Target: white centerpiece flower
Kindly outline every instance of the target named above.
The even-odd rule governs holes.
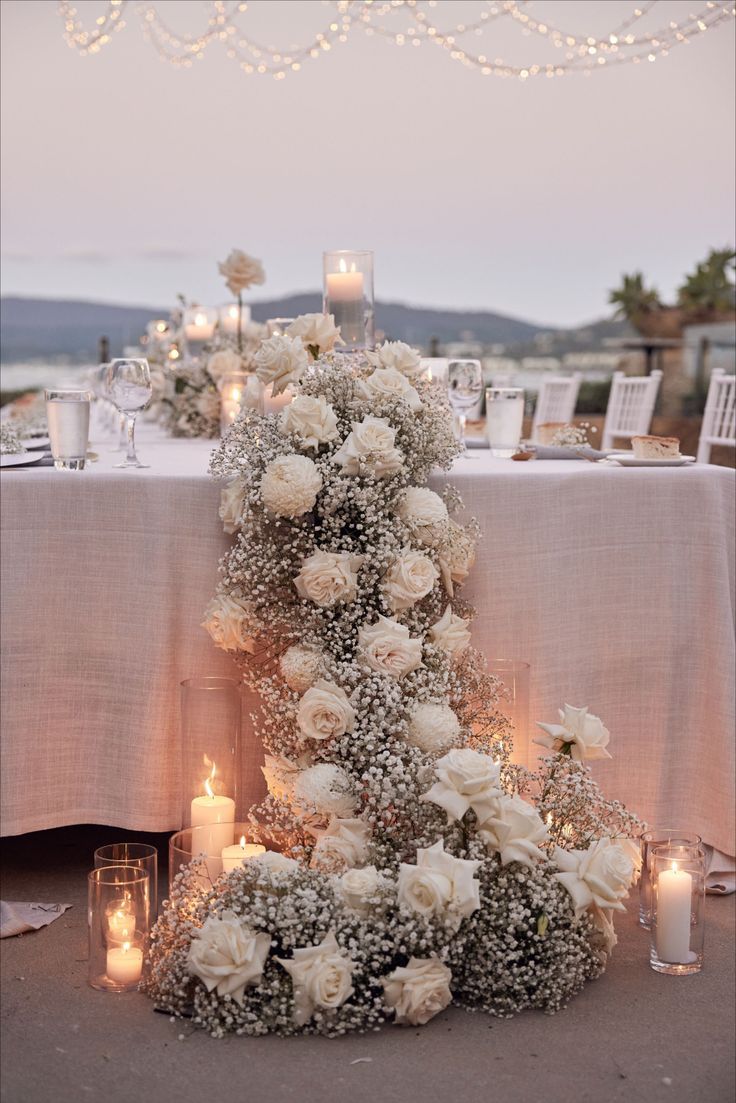
[[[449,521],[447,506],[436,493],[428,488],[416,487],[407,487],[398,509],[398,515],[409,527],[417,541],[426,546],[432,547],[441,541],[446,532]]]
[[[554,876],[569,892],[573,900],[576,915],[580,915],[593,905],[601,909],[625,910],[621,901],[628,893],[633,875],[633,864],[630,857],[623,848],[609,838],[603,838],[592,843],[587,850],[566,851],[556,846],[553,858],[561,872]]]
[[[242,1007],[245,988],[256,984],[260,981],[269,951],[271,938],[267,933],[256,934],[232,911],[224,910],[219,918],[209,915],[201,929],[194,932],[187,956],[187,964],[191,974],[200,978],[211,993],[215,988],[220,996],[230,995]]]
[[[254,357],[257,377],[265,385],[272,384],[272,395],[277,395],[283,392],[289,384],[298,382],[309,363],[307,352],[299,338],[293,338],[283,335],[273,335],[262,342]]]
[[[479,887],[475,874],[481,862],[455,858],[444,851],[444,844],[441,838],[431,847],[417,849],[417,865],[401,863],[399,870],[398,889],[398,902],[425,916],[445,916],[449,914],[457,921],[470,915],[480,906]]]
[[[366,914],[369,910],[369,901],[376,893],[379,881],[377,868],[373,865],[345,870],[340,878],[339,884],[340,893],[347,907],[359,914]]]
[[[352,731],[355,723],[355,713],[344,691],[333,683],[322,679],[306,691],[299,704],[297,712],[297,724],[304,738],[320,741],[328,740]]]
[[[496,814],[498,798],[503,795],[500,782],[500,765],[487,755],[469,748],[455,748],[435,763],[436,783],[419,799],[439,805],[447,812],[448,822],[461,820],[471,807],[481,823]]]
[[[266,850],[263,854],[256,855],[252,858],[248,859],[248,862],[258,863],[260,867],[267,869],[270,873],[279,875],[281,874],[292,875],[298,872],[302,868],[299,862],[277,851]]]
[[[395,1011],[395,1022],[399,1024],[424,1025],[451,1003],[452,997],[450,986],[452,978],[451,970],[434,957],[424,959],[411,957],[407,965],[396,969],[382,980],[386,1005]]]
[[[559,711],[560,724],[536,723],[546,734],[532,740],[536,744],[567,753],[577,761],[607,759],[612,757],[606,749],[610,739],[610,733],[598,717],[588,712],[588,707],[578,708],[565,704],[564,709]]]
[[[539,848],[539,844],[547,840],[548,834],[544,823],[535,808],[517,795],[500,797],[495,803],[495,807],[490,817],[479,824],[478,834],[491,852],[498,853],[502,864],[506,865],[514,861],[529,867],[547,856]]]
[[[277,799],[283,801],[289,801],[293,800],[294,783],[300,771],[298,766],[290,760],[282,756],[277,756],[266,753],[264,757],[264,763],[261,768],[269,793]]]
[[[449,750],[459,739],[461,728],[455,712],[445,703],[421,702],[413,706],[409,719],[407,738],[408,742],[428,754],[435,754]]]
[[[300,597],[310,600],[321,607],[331,607],[339,603],[353,602],[357,595],[358,572],[363,562],[363,557],[345,552],[329,552],[319,549],[302,561],[301,570],[293,581]]]
[[[353,992],[351,980],[354,966],[347,953],[340,949],[334,931],[330,931],[319,945],[295,949],[291,959],[280,958],[276,959],[291,976],[294,996],[294,1023],[299,1026],[306,1024],[312,1017],[316,1009],[333,1009],[342,1005]]]
[[[368,854],[368,845],[371,835],[370,826],[360,818],[350,818],[346,819],[333,816],[324,830],[316,833],[316,841],[310,865],[314,868],[329,872],[340,872],[360,865],[366,861]]]
[[[316,465],[308,457],[293,454],[277,457],[268,464],[261,479],[260,486],[261,498],[267,509],[277,516],[292,518],[299,517],[313,509],[322,486],[322,478]]]
[[[334,349],[336,345],[345,344],[340,335],[340,329],[335,325],[334,316],[321,313],[308,313],[297,317],[289,326],[286,331],[289,338],[300,338],[302,343],[308,350],[313,359],[317,359],[321,355]]]
[[[468,626],[470,621],[453,613],[452,608],[449,603],[442,617],[429,629],[429,637],[431,642],[445,651],[454,659],[458,659],[466,651],[470,644],[471,636]]]
[[[241,526],[243,519],[242,515],[245,501],[247,483],[241,476],[236,476],[221,490],[219,514],[225,533],[234,534]]]
[[[430,558],[419,551],[405,548],[394,560],[383,580],[381,588],[386,601],[392,611],[397,612],[411,607],[430,592],[439,576],[439,572]]]
[[[294,782],[293,791],[294,799],[299,806],[328,816],[333,815],[343,818],[350,818],[356,810],[358,801],[348,774],[340,767],[331,763],[318,763],[298,773]]]
[[[378,478],[389,478],[403,467],[403,457],[401,451],[395,447],[396,432],[386,419],[366,415],[360,423],[352,422],[352,430],[339,449],[335,452],[333,459],[342,469],[343,474],[350,476],[370,474]]]
[[[454,594],[454,583],[460,584],[465,582],[475,562],[476,550],[476,542],[472,535],[461,525],[450,518],[445,539],[440,549],[440,564],[444,585],[451,598]]]
[[[241,356],[233,350],[228,348],[218,350],[211,354],[207,361],[207,371],[212,378],[216,383],[224,377],[229,374],[242,371],[243,367]]]
[[[376,672],[396,678],[401,678],[421,665],[422,655],[422,641],[418,638],[412,638],[407,627],[390,618],[379,615],[377,621],[370,625],[360,627],[358,635],[358,645],[359,651],[366,663]]]
[[[265,281],[265,273],[261,261],[248,255],[240,249],[232,249],[225,261],[218,264],[219,273],[225,278],[227,287],[235,295],[240,295],[242,291],[254,285],[262,285]]]
[[[233,595],[222,592],[214,597],[205,611],[205,618],[202,624],[216,645],[227,652],[245,651],[252,654],[255,650],[255,643],[251,635],[248,607],[242,600]]]
[[[337,417],[332,407],[323,396],[297,395],[290,404],[283,409],[279,424],[280,432],[284,435],[294,434],[297,438],[302,449],[316,448],[321,444],[335,440],[338,436]]]
[[[298,693],[302,694],[313,685],[323,675],[323,658],[320,652],[315,646],[296,644],[289,647],[281,656],[279,662],[280,671],[290,689]]]
[[[359,383],[359,390],[368,400],[377,399],[392,399],[402,401],[408,405],[415,413],[422,409],[422,401],[417,391],[411,384],[406,376],[393,367],[375,369],[372,374]]]
[[[402,341],[388,341],[377,347],[375,351],[367,354],[368,361],[377,368],[383,368],[394,369],[410,379],[418,378],[422,373],[421,357],[418,351]]]

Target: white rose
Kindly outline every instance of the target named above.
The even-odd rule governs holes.
[[[496,808],[489,818],[480,823],[478,834],[490,851],[499,853],[502,865],[506,865],[515,861],[531,868],[535,861],[544,859],[545,855],[539,848],[538,844],[546,840],[548,835],[545,825],[537,811],[518,795],[501,797],[496,803]]]
[[[407,966],[397,968],[382,980],[386,1005],[395,1011],[395,1022],[399,1024],[424,1025],[450,1004],[452,997],[450,987],[452,977],[451,970],[436,958],[423,959],[411,957]]]
[[[365,473],[371,474],[378,478],[388,478],[403,467],[403,455],[395,446],[396,431],[391,427],[386,419],[365,416],[360,423],[353,422],[351,432],[333,458],[342,468],[343,474],[353,476]]]
[[[431,591],[439,575],[437,569],[429,558],[421,552],[405,548],[396,558],[384,577],[381,588],[385,599],[392,611],[396,612],[409,608]]]
[[[591,908],[590,914],[598,933],[598,956],[605,965],[606,958],[610,957],[618,941],[614,926],[613,909],[602,909],[595,906]]]
[[[249,612],[245,604],[231,595],[220,593],[213,598],[205,611],[205,620],[201,623],[217,646],[228,652],[244,651],[253,654],[255,650],[255,643],[250,633],[249,624]]]
[[[560,724],[537,723],[547,734],[532,740],[536,744],[550,748],[556,751],[563,750],[577,761],[603,759],[612,757],[606,749],[610,739],[610,733],[599,718],[589,713],[587,707],[577,708],[565,704],[564,710],[559,710]]]
[[[227,348],[214,352],[209,358],[207,362],[207,371],[212,378],[216,383],[226,375],[244,370],[241,356],[231,349]]]
[[[337,417],[332,407],[328,404],[324,396],[297,395],[290,404],[283,409],[280,420],[280,432],[284,435],[294,434],[298,439],[302,448],[317,448],[320,444],[334,440],[338,436]]]
[[[447,704],[427,702],[423,702],[414,706],[410,715],[408,728],[407,741],[426,753],[431,754],[446,751],[455,744],[460,735],[460,725],[455,713]]]
[[[497,808],[497,799],[503,795],[500,785],[500,765],[487,755],[468,748],[455,748],[435,763],[435,774],[438,781],[419,799],[439,805],[447,812],[448,822],[460,821],[471,807],[476,814],[479,821],[483,822],[493,816]]]
[[[368,399],[391,399],[404,401],[414,413],[422,409],[422,402],[418,393],[408,380],[406,376],[392,367],[376,369],[369,377],[359,383],[359,391]]]
[[[443,840],[439,839],[432,847],[417,849],[417,865],[400,864],[398,884],[398,902],[425,916],[442,916],[449,912],[459,921],[473,913],[480,905],[479,884],[474,876],[481,862],[458,859],[445,852]]]
[[[602,909],[625,910],[620,900],[628,894],[633,875],[633,864],[628,854],[608,837],[595,842],[586,850],[566,851],[555,847],[554,859],[561,872],[554,876],[567,889],[573,900],[576,916],[581,914],[592,905]]]
[[[227,287],[233,294],[237,295],[252,285],[262,285],[265,281],[265,273],[261,262],[238,249],[233,249],[225,261],[218,264],[219,273],[225,278]]]
[[[301,808],[306,807],[308,811],[346,818],[353,816],[358,803],[348,774],[340,767],[330,763],[319,763],[298,773],[295,779],[293,791],[295,800]]]
[[[238,475],[221,490],[219,516],[223,523],[224,531],[229,534],[235,533],[240,527],[243,520],[242,513],[245,501],[246,491],[246,481]]]
[[[314,553],[303,560],[301,570],[293,581],[300,597],[310,600],[323,607],[331,607],[339,603],[353,602],[357,595],[358,572],[363,562],[363,557],[345,553],[327,552],[319,549]]]
[[[280,801],[291,801],[293,797],[294,783],[300,769],[293,762],[283,757],[264,754],[264,764],[261,768],[269,793]]]
[[[450,605],[448,605],[442,617],[429,629],[429,637],[432,643],[444,650],[455,659],[459,658],[470,645],[471,634],[468,628],[469,620],[458,616],[453,613]]]
[[[335,326],[334,316],[320,313],[300,315],[290,324],[286,331],[287,335],[292,338],[300,338],[303,344],[315,359],[321,354],[331,351],[338,344],[345,344],[340,335],[340,328]]]
[[[360,914],[365,914],[368,910],[368,900],[375,895],[378,887],[378,872],[375,866],[371,865],[360,868],[350,869],[343,873],[340,879],[339,886],[342,897],[348,907]]]
[[[219,996],[229,995],[242,1006],[245,988],[256,984],[260,981],[270,946],[270,935],[266,933],[256,934],[243,923],[242,919],[229,910],[224,910],[219,918],[210,915],[200,929],[194,933],[187,957],[187,963],[190,973],[200,978],[205,984],[209,993],[216,989]]]
[[[369,826],[360,818],[343,819],[333,816],[324,831],[318,831],[310,865],[314,868],[330,872],[341,871],[364,863],[368,855],[368,844],[371,834]]]
[[[334,932],[330,931],[320,945],[294,950],[291,959],[276,959],[291,976],[294,996],[294,1022],[300,1027],[310,1020],[316,1008],[333,1009],[342,1005],[354,991],[351,981],[354,965],[347,954],[339,948]]]
[[[258,379],[265,385],[272,384],[272,395],[276,396],[284,391],[289,384],[298,382],[308,364],[308,356],[299,338],[292,338],[282,335],[273,335],[262,342],[254,357],[255,368]]]
[[[373,352],[367,354],[368,361],[376,367],[393,368],[411,380],[422,374],[421,358],[418,351],[405,343],[400,341],[391,342],[389,341],[380,346]]]
[[[261,497],[266,508],[276,515],[292,518],[299,517],[313,509],[322,486],[322,479],[316,465],[307,457],[293,454],[277,457],[268,464],[261,480],[260,487]]]
[[[322,679],[306,691],[300,702],[297,713],[297,724],[304,738],[322,741],[334,738],[353,731],[355,720],[355,713],[344,691],[336,685]]]
[[[422,655],[422,641],[418,638],[410,638],[409,628],[392,619],[379,615],[378,620],[371,625],[360,627],[358,635],[358,648],[365,661],[376,672],[396,678],[401,678],[421,665]]]
[[[323,672],[323,661],[321,653],[314,647],[302,645],[293,645],[286,650],[279,660],[279,664],[282,675],[288,686],[295,692],[303,693],[319,679]]]
[[[203,419],[210,421],[217,421],[219,424],[220,410],[220,397],[216,390],[207,388],[197,395],[194,404],[197,411]]]
[[[454,583],[462,584],[466,580],[475,561],[476,551],[476,544],[474,539],[466,529],[453,520],[449,520],[446,537],[440,549],[440,564],[444,585],[449,595],[454,597]]]
[[[405,492],[398,510],[399,517],[408,525],[416,539],[425,546],[435,546],[442,538],[446,531],[449,519],[446,505],[436,493],[428,488],[409,487]]]
[[[299,871],[301,867],[299,862],[279,852],[268,850],[265,853],[257,855],[247,861],[250,863],[255,862],[261,867],[267,869],[270,873],[281,874],[293,874]]]

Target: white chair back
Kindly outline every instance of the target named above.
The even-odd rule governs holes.
[[[601,446],[603,450],[612,448],[616,438],[630,439],[635,436],[648,434],[662,375],[661,370],[653,370],[650,375],[641,377],[628,377],[619,371],[613,373],[612,384],[606,414]]]
[[[580,373],[575,373],[569,376],[555,377],[543,380],[539,388],[533,421],[531,434],[532,440],[536,440],[538,425],[548,423],[560,423],[569,424],[573,419],[581,380]]]
[[[722,369],[714,369],[711,375],[697,454],[697,463],[708,463],[710,459],[712,445],[727,445],[736,448],[736,375],[726,375]]]

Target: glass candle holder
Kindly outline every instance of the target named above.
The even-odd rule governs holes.
[[[497,705],[512,727],[513,748],[511,758],[514,763],[527,766],[529,755],[529,704],[530,682],[530,664],[524,661],[500,659],[491,659],[488,663],[488,671],[502,682],[502,691]]]
[[[697,834],[689,833],[677,828],[656,828],[645,831],[641,836],[641,852],[642,860],[640,880],[639,924],[646,929],[650,929],[652,916],[652,900],[650,870],[652,852],[657,846],[672,845],[699,847],[702,841]]]
[[[687,975],[697,972],[702,968],[704,939],[705,857],[700,846],[667,845],[652,848],[650,864],[650,874],[652,890],[652,913],[650,955],[650,965],[655,971],[673,975]]]
[[[448,358],[438,357],[425,357],[420,360],[423,375],[428,382],[438,384],[445,388],[448,386]]]
[[[88,982],[92,988],[118,992],[135,989],[142,976],[150,923],[150,893],[148,871],[137,867],[113,865],[95,869],[88,874],[88,915],[89,961]]]
[[[241,687],[237,680],[225,677],[196,677],[181,682],[182,786],[182,822],[187,825],[208,827],[212,841],[205,849],[219,853],[223,846],[217,841],[226,838],[228,843],[232,842],[230,827],[236,820],[238,778],[240,773]]]
[[[524,412],[524,390],[519,388],[505,388],[487,387],[486,392],[486,432],[492,456],[510,458],[518,449],[522,432]]]
[[[220,392],[221,410],[221,431],[223,435],[236,419],[241,409],[246,408],[262,414],[264,409],[263,386],[255,374],[242,371],[236,371],[225,374],[219,382],[218,387]]]
[[[336,346],[337,351],[349,352],[364,349],[372,349],[374,344],[373,252],[367,251],[336,250],[323,253],[324,290],[323,309],[325,314],[333,315],[336,326],[340,326],[340,333],[344,344]]]
[[[218,310],[218,326],[220,334],[237,337],[238,333],[242,334],[250,322],[251,312],[249,305],[234,303],[221,306]]]
[[[266,324],[268,337],[279,335],[284,335],[289,327],[295,319],[284,317],[282,318],[275,318],[267,320]]]
[[[84,470],[88,445],[91,402],[94,396],[92,391],[75,389],[48,389],[44,391],[50,446],[55,468],[61,470]]]
[[[197,307],[189,307],[184,310],[182,322],[182,333],[185,355],[191,359],[197,359],[201,354],[205,345],[211,342],[214,335],[217,318],[217,312],[209,308]]]
[[[98,848],[94,854],[94,865],[95,869],[117,866],[126,866],[141,869],[148,873],[149,879],[150,912],[152,921],[158,913],[158,881],[157,870],[158,852],[156,847],[148,844],[132,842],[121,842],[106,845]]]
[[[283,848],[276,834],[264,826],[255,829],[253,822],[237,821],[220,825],[221,830],[216,836],[205,826],[188,827],[172,835],[169,844],[169,890],[171,892],[176,875],[198,857],[202,863],[197,879],[198,885],[208,891],[220,875],[236,868],[244,862],[269,850],[281,852]]]

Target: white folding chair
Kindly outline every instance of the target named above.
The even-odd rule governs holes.
[[[711,376],[702,424],[697,456],[697,463],[708,463],[710,459],[712,445],[727,445],[736,448],[736,375],[726,375],[722,369],[713,369]]]
[[[532,440],[537,440],[537,429],[540,424],[551,423],[561,423],[568,424],[573,420],[581,378],[580,373],[575,373],[569,376],[555,377],[543,380],[540,386],[537,398],[531,433]]]
[[[603,450],[612,448],[615,438],[630,439],[635,436],[648,434],[662,375],[661,370],[653,370],[650,375],[641,377],[626,377],[623,372],[613,372],[611,389],[606,414],[601,446]]]

